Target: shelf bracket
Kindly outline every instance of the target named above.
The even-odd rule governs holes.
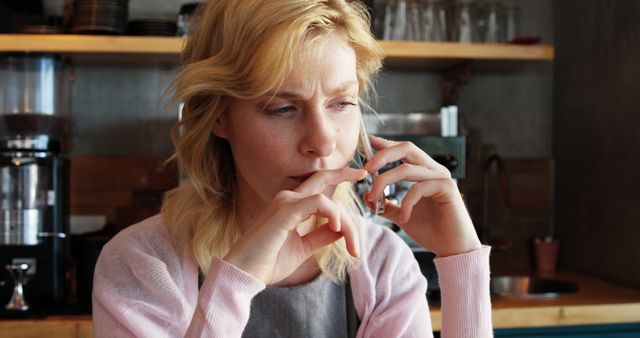
[[[455,105],[457,105],[459,97],[460,88],[470,82],[471,78],[471,67],[472,61],[468,60],[444,70],[440,79],[441,95],[442,106],[445,107]]]

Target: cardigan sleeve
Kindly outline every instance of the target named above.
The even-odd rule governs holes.
[[[358,338],[379,337],[433,337],[432,327],[426,296],[427,283],[409,247],[396,235],[386,229],[369,232],[368,254],[350,273],[354,282],[352,288],[355,305],[362,322],[358,332]],[[441,305],[442,325],[441,333],[443,338],[492,337],[491,308],[489,293],[489,247],[484,247],[478,250],[453,256],[435,259],[441,290]]]
[[[489,261],[490,247],[484,246],[480,249],[457,255],[434,259],[434,263],[438,272],[439,283],[441,289],[442,337],[470,337],[485,338],[493,336],[491,310]]]
[[[197,297],[197,304],[194,309],[184,293],[184,277],[170,260],[160,259],[146,243],[128,238],[121,238],[104,247],[97,263],[94,276],[93,311],[94,333],[96,337],[240,337],[249,317],[251,299],[258,293],[265,288],[264,284],[232,265],[220,259],[214,259],[210,270]]]

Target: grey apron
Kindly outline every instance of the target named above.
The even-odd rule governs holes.
[[[300,337],[321,338],[337,338],[341,337],[355,338],[359,322],[354,306],[349,279],[343,284],[336,284],[322,274],[313,280],[307,283],[291,287],[268,287],[253,298],[251,304],[250,317],[241,337],[245,338],[271,337],[276,338],[296,338]]]

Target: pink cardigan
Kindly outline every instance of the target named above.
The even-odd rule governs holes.
[[[98,337],[240,337],[248,320],[252,298],[265,288],[265,284],[222,260],[215,258],[199,293],[197,265],[186,248],[176,250],[172,244],[168,229],[159,214],[123,230],[104,247],[95,270],[93,297],[93,312],[94,334]],[[399,237],[386,228],[369,223],[363,219],[360,225],[363,242],[361,259],[349,271],[355,308],[361,321],[357,337],[432,337],[432,328],[425,296],[427,285],[410,250]],[[492,331],[489,289],[489,246],[476,251],[449,257],[435,259],[441,287],[442,337],[492,337]]]

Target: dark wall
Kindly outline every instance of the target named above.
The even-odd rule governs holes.
[[[564,0],[554,2],[556,58],[554,80],[554,156],[557,162],[557,228],[561,243],[560,264],[569,268],[640,289],[640,0]]]

